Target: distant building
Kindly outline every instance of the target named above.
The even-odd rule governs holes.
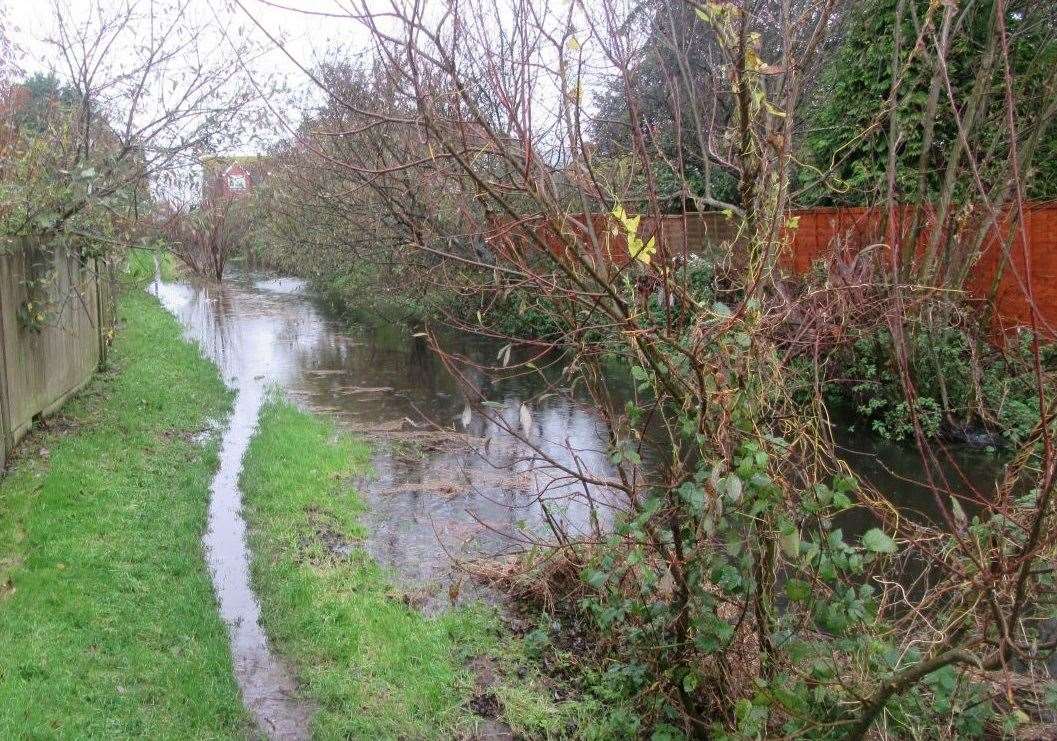
[[[271,159],[262,155],[208,155],[200,158],[202,166],[202,187],[201,198],[203,203],[217,199],[229,199],[245,197],[262,184],[269,174]]]

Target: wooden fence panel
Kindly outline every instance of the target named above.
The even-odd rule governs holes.
[[[1031,297],[1037,306],[1040,333],[1057,339],[1057,202],[1027,204],[1022,230],[1012,228],[1012,213],[1004,212],[980,244],[979,257],[963,283],[970,297],[983,300],[995,295],[996,332],[1032,324]],[[797,226],[788,230],[780,265],[795,275],[807,272],[816,261],[830,259],[836,254],[847,261],[868,247],[877,247],[881,256],[891,256],[886,250],[887,211],[877,208],[820,208],[793,212]],[[517,261],[537,251],[525,232],[534,231],[552,253],[559,255],[572,248],[594,253],[594,264],[609,263],[623,268],[629,261],[626,242],[611,216],[604,213],[573,215],[562,225],[549,225],[539,216],[497,223],[488,239],[498,255]],[[639,234],[645,238],[659,234],[657,260],[690,255],[714,255],[719,251],[735,249],[737,221],[717,212],[704,213],[642,218]],[[927,205],[918,211],[912,206],[897,207],[894,231],[915,260],[925,255],[927,235],[934,231],[936,213]],[[960,226],[962,244],[975,244],[971,236],[981,222],[970,220]],[[917,217],[922,221],[918,244],[906,245]],[[590,223],[596,239],[583,226]]]
[[[20,249],[0,255],[0,434],[0,468],[5,464],[7,452],[31,429],[34,418],[50,414],[59,408],[65,400],[88,382],[104,357],[106,317],[111,303],[107,281],[99,274],[100,268],[94,259],[83,260],[64,249],[47,251],[27,242]],[[45,322],[38,324],[26,320],[29,302],[38,308],[43,301],[48,310]],[[34,282],[44,277],[44,285],[34,286]]]

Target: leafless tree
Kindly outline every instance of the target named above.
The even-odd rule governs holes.
[[[522,363],[507,350],[488,372],[535,372],[557,357],[567,370],[545,393],[585,389],[609,422],[612,470],[565,465],[536,445],[537,456],[586,492],[604,491],[617,510],[614,529],[575,534],[549,516],[550,534],[526,533],[526,559],[492,575],[561,595],[597,628],[599,660],[647,674],[631,691],[648,721],[702,737],[716,725],[744,734],[843,736],[956,733],[963,723],[1035,722],[1055,643],[1046,626],[1055,597],[1050,573],[1057,550],[1052,499],[1055,472],[1052,377],[1042,358],[1043,325],[1033,310],[1031,354],[1040,420],[991,490],[979,492],[925,433],[915,407],[906,327],[949,285],[909,282],[900,261],[924,242],[926,264],[940,239],[971,256],[974,238],[923,216],[903,220],[892,165],[880,182],[879,248],[865,251],[857,281],[823,279],[796,283],[779,268],[790,232],[803,100],[823,90],[807,90],[843,10],[835,0],[795,2],[704,2],[669,8],[680,23],[656,26],[671,52],[660,97],[637,82],[643,41],[641,5],[614,0],[589,4],[475,0],[436,5],[414,0],[380,9],[360,3],[354,13],[372,32],[374,60],[394,95],[381,106],[316,77],[348,124],[329,130],[334,150],[303,132],[299,140],[353,187],[323,194],[343,213],[365,188],[411,249],[431,260],[430,280],[451,280],[476,270],[480,292],[529,291],[559,329],[557,338],[526,340]],[[869,482],[856,478],[836,450],[817,378],[797,364],[839,344],[849,324],[890,331],[927,490],[939,515],[933,522],[909,516]],[[1028,153],[1052,117],[1047,103],[1026,118],[1010,62],[1009,11],[997,0],[978,56],[1001,92],[987,101],[1004,112],[1004,144],[983,155],[968,145],[963,132],[978,100],[952,102],[960,118],[948,186],[935,209],[950,209],[950,187],[970,185],[971,204],[989,225],[1015,230],[1023,219],[1000,220],[1004,207],[1023,212]],[[706,293],[694,284],[695,259],[660,228],[675,193],[690,195],[691,168],[729,172],[737,186],[726,200],[705,189],[700,206],[725,209],[732,232]],[[890,162],[899,146],[895,108],[907,66],[922,56],[932,65],[935,96],[953,95],[946,68],[955,29],[972,4],[900,2],[900,12],[915,12],[915,38],[897,39],[891,61],[892,89],[870,128],[892,126]],[[623,145],[591,140],[613,122],[596,120],[584,89],[601,81],[624,95]],[[637,390],[625,406],[612,405],[604,364],[614,359],[630,369]],[[851,507],[867,510],[877,525],[860,540],[846,541],[833,519]],[[988,188],[979,173],[983,156],[996,161],[1003,176]],[[465,373],[467,362],[434,343],[455,373]],[[699,218],[689,197],[676,206],[683,222]],[[531,446],[531,437],[492,414],[496,422]],[[701,44],[681,43],[689,22]],[[438,219],[450,197],[458,218]],[[403,131],[400,147],[390,146],[389,131]],[[664,111],[664,137],[655,125],[657,108]],[[484,316],[476,330],[497,334]],[[663,451],[644,465],[650,445]],[[486,243],[487,255],[465,246]]]
[[[252,232],[248,209],[236,198],[216,198],[196,208],[173,206],[158,210],[156,227],[166,246],[194,275],[218,281],[223,279],[227,264],[231,257],[241,252]]]

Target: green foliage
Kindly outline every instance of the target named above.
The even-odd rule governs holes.
[[[410,266],[395,266],[383,277],[383,270],[369,263],[360,263],[339,265],[325,270],[306,272],[304,264],[298,265],[289,264],[292,271],[307,278],[310,283],[329,304],[343,313],[351,320],[368,324],[394,322],[419,322],[436,316],[440,307],[448,308],[445,294],[435,291],[413,290],[410,285],[410,281],[401,287],[399,281],[392,283],[393,271],[400,273],[410,270]]]
[[[487,319],[489,324],[500,332],[507,336],[521,339],[554,337],[558,335],[559,327],[552,307],[548,306],[544,298],[519,290],[513,290],[489,308]]]
[[[131,248],[127,251],[122,269],[122,278],[125,283],[131,286],[143,286],[154,280],[158,270],[163,280],[172,280],[175,275],[175,259],[171,252],[157,246],[153,248]]]
[[[889,145],[889,117],[886,111],[892,86],[897,0],[871,0],[854,9],[845,38],[824,71],[814,105],[808,116],[812,128],[805,141],[810,166],[800,170],[801,185],[811,186],[807,200],[818,204],[865,205],[876,202],[879,194],[885,190]],[[933,55],[913,51],[920,25],[927,21],[938,28],[943,5],[922,0],[908,0],[901,26],[900,85],[896,100],[897,136],[896,193],[901,202],[913,203],[935,198],[941,188],[944,172],[958,140],[958,126],[945,91],[939,96],[932,143],[925,153],[925,124],[933,75]],[[1022,134],[1030,129],[1039,112],[1034,92],[1044,87],[1044,81],[1057,59],[1057,49],[1036,6],[1025,3],[1010,3],[1006,22],[1014,42],[1011,52],[1017,99],[1021,101]],[[955,101],[964,108],[973,94],[974,79],[983,64],[996,4],[990,0],[967,7],[964,19],[957,25],[946,64]],[[974,155],[981,158],[985,182],[998,177],[1009,149],[1002,95],[1002,73],[1000,65],[993,65],[993,86],[985,92],[985,110],[968,134]],[[1055,126],[1052,122],[1036,154],[1028,187],[1029,196],[1042,199],[1057,197]],[[972,185],[967,168],[957,183],[956,195],[964,199]],[[925,169],[924,191],[920,181],[922,156]]]
[[[450,737],[473,732],[479,722],[468,705],[475,686],[466,663],[474,657],[486,656],[497,663],[502,677],[493,690],[511,727],[530,736],[551,735],[570,723],[590,725],[589,708],[574,700],[558,702],[548,696],[533,669],[524,665],[522,647],[504,633],[494,611],[481,605],[450,610],[430,619],[408,605],[395,581],[359,545],[365,533],[359,519],[364,504],[349,486],[348,477],[366,471],[369,447],[336,432],[331,422],[301,411],[283,401],[273,400],[262,410],[259,430],[249,445],[241,480],[253,554],[252,569],[268,634],[296,668],[305,692],[318,705],[314,733],[323,738],[405,738]],[[334,543],[345,544],[348,550],[335,552]]]
[[[621,734],[685,739],[702,731],[687,716],[709,723],[708,737],[735,739],[765,737],[845,738],[856,717],[856,707],[886,681],[925,659],[898,627],[904,617],[884,589],[914,545],[879,523],[850,538],[840,526],[847,513],[858,506],[859,482],[845,472],[805,471],[801,449],[810,436],[790,438],[762,430],[768,406],[783,398],[784,370],[775,352],[763,349],[753,301],[737,313],[721,302],[699,310],[691,335],[704,359],[723,358],[706,367],[715,393],[700,403],[666,407],[653,402],[667,391],[666,381],[688,370],[686,355],[675,349],[656,364],[640,361],[629,366],[637,395],[627,403],[624,420],[633,432],[619,436],[610,449],[610,461],[628,471],[644,470],[638,432],[651,414],[665,414],[668,427],[675,430],[675,450],[694,450],[688,475],[647,488],[601,544],[584,549],[576,612],[594,627],[601,667],[586,680],[592,694],[622,708]],[[997,723],[1016,723],[1016,718],[997,707],[985,684],[953,665],[900,688],[886,703],[882,723],[896,737],[927,737],[935,728],[949,728],[963,737],[978,737]],[[994,547],[1009,555],[1024,545],[1025,529],[994,515],[985,521],[975,517],[967,526],[980,549]],[[716,450],[702,429],[722,414],[728,417],[730,456]],[[941,359],[940,376],[966,357],[952,348],[933,348]],[[957,599],[936,617],[942,622],[960,615]],[[971,605],[978,597],[967,583],[962,598]],[[953,563],[962,563],[955,549],[942,546]],[[922,352],[937,343],[919,339],[916,345]],[[540,651],[547,653],[550,640],[539,637]],[[706,296],[715,283],[702,275]],[[639,322],[662,320],[642,312]],[[994,370],[986,377],[999,379],[1003,371]]]
[[[40,134],[46,133],[49,123],[57,111],[72,111],[79,103],[79,96],[74,87],[61,83],[52,71],[46,74],[37,72],[22,82],[22,88],[28,92],[27,98],[19,104],[12,113],[12,118],[17,128]]]
[[[958,431],[950,428],[990,429],[1014,444],[1022,442],[1039,422],[1039,411],[1029,334],[1022,334],[1001,351],[990,345],[989,341],[952,326],[934,331],[917,323],[908,329],[909,369],[916,396],[916,413],[927,437]],[[858,338],[847,353],[837,355],[826,372],[852,381],[829,385],[828,389],[837,398],[851,401],[876,434],[887,439],[904,440],[912,436],[913,430],[908,404],[899,374],[891,337],[886,330]],[[1047,348],[1043,359],[1047,372],[1053,372],[1054,348]]]
[[[789,718],[781,728],[786,733],[803,733],[815,724],[842,719],[842,694],[827,682],[839,673],[839,662],[869,660],[882,646],[874,589],[861,578],[881,558],[896,553],[896,543],[880,529],[870,530],[859,543],[845,541],[842,530],[826,524],[850,505],[855,482],[841,477],[805,493],[794,506],[770,476],[771,455],[784,456],[785,441],[774,439],[768,450],[746,442],[728,467],[721,461],[702,462],[694,476],[672,492],[657,491],[637,516],[620,521],[608,543],[582,572],[591,594],[580,603],[606,637],[622,647],[608,674],[612,693],[638,699],[640,711],[657,730],[679,719],[661,696],[649,691],[659,677],[691,696],[708,690],[718,681],[738,681],[724,675],[723,655],[746,649],[749,641],[731,604],[749,604],[766,595],[767,585],[759,579],[760,558],[771,564],[780,554],[750,544],[772,542],[780,545],[788,607],[772,612],[772,640],[781,647],[781,658],[773,657],[776,674],[770,681],[760,680],[735,706],[733,723],[740,738],[762,735],[776,716]],[[672,544],[680,541],[690,588],[687,604],[657,598],[672,587],[670,566],[649,557],[656,539]],[[686,620],[686,637],[672,635],[672,626]],[[807,635],[799,627],[806,618],[816,629]],[[727,737],[722,725],[712,729],[719,738]],[[673,726],[665,737],[684,737]],[[814,667],[806,676],[797,668],[806,664]]]

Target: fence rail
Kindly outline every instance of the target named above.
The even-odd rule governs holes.
[[[107,330],[113,323],[113,284],[108,266],[96,258],[83,258],[64,248],[46,250],[31,242],[25,242],[12,251],[0,254],[0,470],[6,465],[7,456],[16,443],[31,429],[34,419],[53,413],[74,393],[83,387],[106,358]]]

